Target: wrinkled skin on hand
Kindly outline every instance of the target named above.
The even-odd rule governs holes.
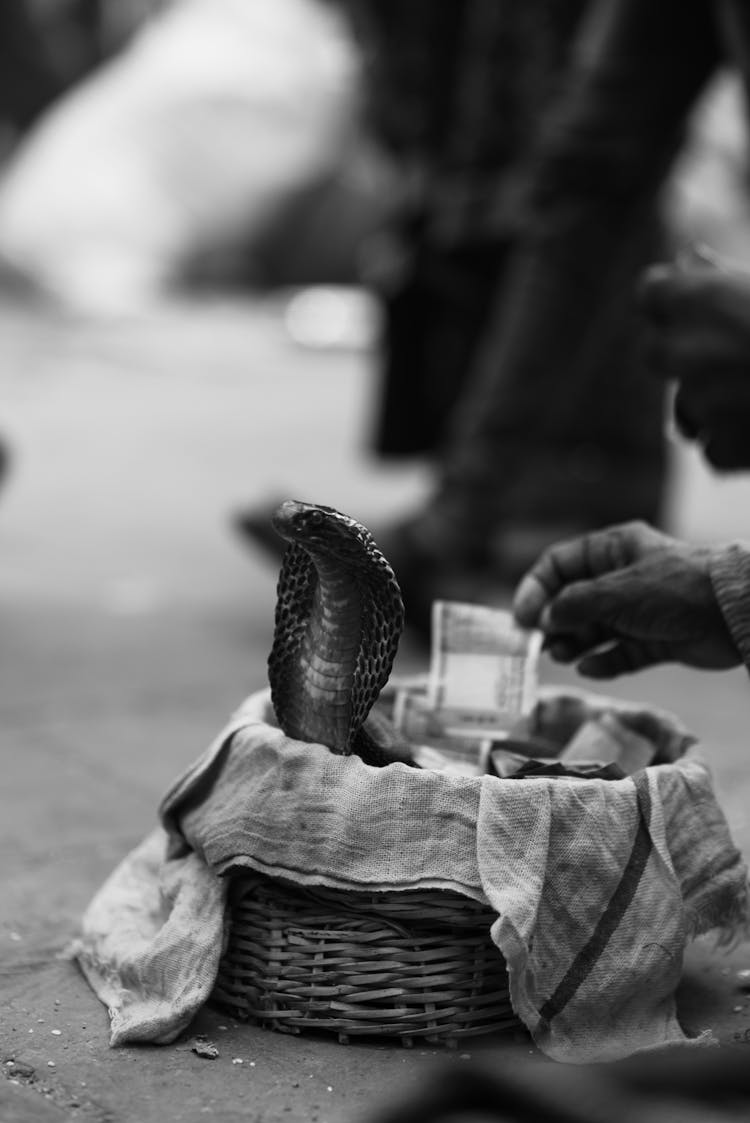
[[[663,534],[639,521],[608,528],[554,545],[546,551],[518,585],[512,610],[521,626],[541,628],[546,634],[545,645],[552,657],[561,662],[577,662],[577,670],[591,677],[604,679],[669,661],[705,669],[728,669],[742,662],[716,599],[710,575],[713,550],[685,543]]]
[[[690,266],[658,265],[648,270],[642,279],[639,293],[643,324],[643,359],[650,370],[659,376],[676,380],[675,419],[683,436],[701,443],[706,459],[717,469],[730,470],[750,467],[750,273],[721,269],[699,257]]]

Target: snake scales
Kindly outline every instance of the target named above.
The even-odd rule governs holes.
[[[403,604],[396,576],[365,526],[330,507],[287,500],[276,509],[271,523],[288,544],[278,580],[274,638],[268,664],[272,704],[281,729],[296,740],[326,744],[335,754],[358,754],[368,763],[381,765],[405,756],[397,750],[389,751],[387,743],[364,728],[364,722],[390,674],[404,622]]]

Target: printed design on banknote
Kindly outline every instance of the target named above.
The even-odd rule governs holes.
[[[437,600],[433,605],[431,658],[428,676],[403,684],[396,692],[393,717],[398,732],[411,743],[434,751],[445,760],[448,770],[482,774],[486,769],[490,752],[532,708],[536,700],[541,633],[519,628],[508,611],[488,606]]]

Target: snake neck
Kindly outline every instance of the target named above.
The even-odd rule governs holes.
[[[280,728],[293,739],[323,744],[341,755],[360,751],[365,733],[363,726],[390,673],[403,624],[403,605],[395,575],[366,529],[328,508],[316,508],[332,525],[316,523],[317,530],[305,540],[292,538],[284,557],[277,588],[274,640],[268,663],[272,702]],[[344,519],[344,534],[335,523]]]
[[[313,557],[314,576],[311,606],[299,647],[298,656],[285,689],[284,730],[291,737],[325,744],[335,752],[350,753],[354,731],[352,705],[356,672],[361,648],[364,592],[356,576],[329,558]]]

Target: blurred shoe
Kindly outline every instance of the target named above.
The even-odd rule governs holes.
[[[231,518],[233,527],[245,544],[260,548],[261,553],[271,562],[280,566],[288,544],[274,529],[271,521],[274,513],[286,495],[238,512]]]

